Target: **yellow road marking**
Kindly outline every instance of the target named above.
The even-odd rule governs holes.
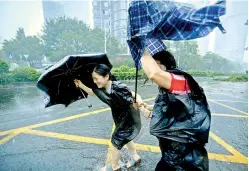
[[[109,109],[111,108],[105,108],[103,109],[95,110],[93,111],[81,114],[73,115],[75,116],[66,117],[58,119],[45,122],[37,124],[27,126],[14,129],[13,129],[6,131],[0,132],[0,136],[1,136],[5,135],[10,134],[15,131],[18,131],[20,129],[32,129],[44,126],[62,122],[75,119],[83,117],[90,115],[101,113],[107,111],[111,110]],[[154,99],[154,96],[153,98],[149,98],[144,100],[145,101],[149,101]]]
[[[109,141],[108,150],[106,157],[106,164],[112,163],[111,162],[111,154],[113,146],[112,148],[111,138]],[[113,124],[112,129],[112,134],[114,132],[115,128],[115,124]]]
[[[109,108],[105,108],[103,109],[97,110],[81,114],[78,114],[73,116],[62,118],[41,123],[28,126],[18,128],[9,130],[7,131],[0,132],[0,136],[8,135],[9,134],[20,129],[24,129],[25,128],[30,129],[37,128],[43,126],[52,124],[66,121],[70,120],[75,119],[86,116],[93,114],[101,113],[102,112],[108,111],[111,109]],[[232,108],[228,106],[217,102],[211,99],[209,100],[213,102],[229,108],[240,112],[244,114],[246,113],[237,109]],[[150,101],[155,99],[155,97],[150,98],[143,100],[145,101]],[[247,116],[247,113],[246,114]]]
[[[12,133],[8,135],[0,140],[0,145],[5,143],[9,141],[18,134],[14,133]]]
[[[214,101],[221,102],[227,102],[240,103],[249,103],[246,101],[239,101],[225,100],[216,100]],[[211,98],[211,100],[212,100],[212,99]]]
[[[80,136],[60,133],[50,132],[35,130],[26,130],[24,133],[36,135],[41,136],[54,138],[79,142],[95,144],[110,146],[110,140],[106,139],[94,138]],[[211,137],[217,142],[231,153],[234,155],[226,155],[213,153],[209,153],[209,159],[217,160],[220,161],[233,162],[247,164],[248,162],[248,158],[243,155],[236,150],[231,146],[221,139],[211,132],[210,133],[210,137]],[[136,144],[137,151],[138,150],[142,151],[155,152],[160,152],[160,148],[157,146],[140,144]]]
[[[216,95],[214,94],[219,95],[225,95],[233,98],[237,98],[238,99],[247,101],[247,99],[241,98],[240,97],[232,96],[231,94],[223,93],[208,93],[210,92],[206,93],[207,94],[212,94]]]
[[[65,134],[60,133],[50,132],[35,130],[28,130],[22,133],[37,135],[40,136],[55,138],[60,139],[73,141],[86,143],[97,144],[103,145],[107,145],[109,144],[109,140],[104,139],[94,138],[87,137],[75,135]]]
[[[76,115],[59,119],[32,125],[15,129],[10,130],[2,132],[0,132],[0,136],[10,134],[10,135],[0,140],[0,144],[2,144],[8,141],[15,136],[21,133],[26,133],[31,134],[48,137],[67,140],[87,143],[98,144],[106,145],[110,146],[110,140],[95,138],[85,137],[81,136],[64,134],[59,133],[40,131],[36,130],[32,130],[30,129],[37,128],[43,126],[75,119],[93,114],[101,113],[102,112],[109,111],[110,109],[111,108],[107,108],[103,109],[97,110],[94,111]],[[216,160],[234,162],[247,164],[247,157],[244,156],[236,150],[231,146],[224,142],[223,140],[216,136],[212,133],[210,133],[210,136],[216,140],[217,142],[223,146],[235,156],[218,154],[213,153],[209,153],[209,155],[210,159],[214,159]],[[160,152],[160,151],[159,147],[155,146],[139,144],[137,144],[137,149],[139,150],[155,152]],[[215,113],[211,115],[218,116],[243,117],[249,117],[247,116],[243,116],[227,114],[219,114]],[[244,112],[230,107],[221,103],[219,103],[213,100],[209,100],[211,101],[218,104],[237,111],[239,112],[247,115],[248,114]],[[150,98],[145,100],[143,101],[148,101],[156,99],[154,98]]]
[[[248,115],[246,112],[233,108],[224,104],[218,102],[214,100],[208,99],[208,101],[218,104],[225,107],[233,110],[239,112],[243,114]]]
[[[223,140],[214,134],[215,133],[210,132],[210,138],[211,136],[214,140],[225,148],[231,153],[232,153],[237,160],[236,162],[244,163],[247,164],[248,162],[248,158],[243,155],[235,149],[230,145],[228,144]]]
[[[15,129],[13,129],[6,131],[0,132],[0,136],[6,135],[11,133],[15,131],[18,131],[20,129],[32,129],[48,125],[56,123],[58,123],[66,121],[75,119],[83,117],[90,115],[101,113],[107,111],[111,110],[109,109],[111,108],[105,108],[103,109],[97,110],[81,114],[79,114],[72,116],[59,119],[53,120],[46,122],[41,123],[27,126]]]
[[[151,97],[153,98],[150,98],[143,100],[144,102],[148,101],[155,100],[156,97]]]
[[[248,118],[248,116],[242,115],[226,114],[216,113],[212,113],[212,116],[218,116],[227,117],[231,117],[244,118]]]
[[[27,130],[25,129],[20,129],[18,130],[13,132],[0,140],[0,145],[5,143],[9,141],[14,137],[19,134]]]

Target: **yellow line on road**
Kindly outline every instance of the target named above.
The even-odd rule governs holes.
[[[58,123],[70,120],[79,118],[84,117],[90,115],[96,114],[108,111],[111,109],[109,108],[105,108],[103,109],[97,110],[81,114],[79,114],[72,116],[59,119],[53,120],[46,122],[41,123],[27,126],[15,129],[13,129],[6,131],[0,132],[0,136],[6,135],[11,133],[15,131],[17,131],[21,129],[30,129],[37,128],[43,126],[49,125],[51,124]]]
[[[225,107],[233,110],[239,112],[243,114],[248,115],[246,112],[233,108],[224,104],[223,104],[211,99],[208,99],[208,101],[218,104]]]
[[[221,95],[224,95],[234,98],[247,101],[248,100],[243,98],[237,97],[234,95],[229,94],[225,93],[208,93],[210,92],[206,93],[207,94]]]
[[[227,155],[212,153],[208,153],[208,155],[209,159],[221,161],[230,162],[242,163],[246,164],[248,163],[244,160],[241,161],[239,157],[238,159],[236,156],[231,155]],[[138,150],[151,152],[158,153],[160,152],[160,148],[157,146],[148,145],[140,144],[136,144],[136,146]]]
[[[225,100],[216,100],[214,101],[221,102],[227,102],[240,103],[249,103],[246,101],[239,101]],[[212,98],[211,100],[213,100]]]
[[[27,130],[25,129],[20,129],[18,130],[13,132],[0,140],[0,145],[5,143],[9,141],[14,137],[19,134]]]
[[[13,134],[10,134],[0,140],[0,145],[5,143],[9,141],[18,134],[14,133],[11,133]]]
[[[215,133],[210,132],[210,137],[212,137],[215,141],[221,145],[231,153],[232,153],[237,160],[236,162],[240,161],[240,163],[246,163],[247,165],[248,161],[248,158],[243,155],[235,149],[230,145],[228,144],[223,140],[214,134]]]
[[[226,114],[216,113],[212,113],[212,116],[218,116],[227,117],[231,117],[244,118],[248,118],[248,116],[242,115]]]
[[[248,164],[247,157],[244,157],[243,155],[243,160],[241,160],[241,158],[237,156],[231,155],[218,154],[214,153],[208,153],[208,155],[209,159],[221,161],[228,162],[239,163],[244,164]]]
[[[109,144],[109,140],[104,139],[94,138],[87,137],[75,135],[65,134],[60,133],[50,132],[35,130],[28,130],[23,133],[30,134],[41,136],[55,138],[60,139],[73,141],[86,143],[97,144],[103,145],[107,145]]]
[[[109,108],[105,108],[103,109],[95,110],[93,111],[81,114],[73,115],[75,116],[66,117],[58,119],[45,122],[37,124],[27,126],[14,129],[13,129],[6,131],[0,132],[0,136],[2,136],[10,134],[15,131],[18,131],[20,129],[32,129],[44,126],[62,122],[75,119],[83,117],[90,115],[96,114],[108,111],[111,109]],[[149,98],[144,100],[145,101],[149,101],[155,99],[154,96],[153,98]]]
[[[41,136],[54,138],[72,141],[87,143],[103,145],[109,146],[110,144],[110,140],[97,138],[93,138],[75,135],[65,134],[60,133],[50,132],[35,130],[27,130],[26,128],[26,130],[21,133],[23,133]],[[210,137],[214,139],[215,141],[221,145],[231,153],[234,155],[226,155],[213,153],[209,153],[209,159],[230,162],[242,163],[247,164],[248,162],[248,158],[243,155],[216,135],[214,133],[210,132]],[[136,144],[137,151],[138,150],[152,152],[160,152],[160,150],[158,146],[140,144]]]

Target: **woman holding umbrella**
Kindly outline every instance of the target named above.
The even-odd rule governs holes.
[[[208,164],[208,159],[207,152],[204,146],[208,141],[211,120],[211,116],[205,95],[202,88],[198,84],[190,75],[182,71],[176,69],[176,62],[173,56],[170,52],[164,50],[154,54],[153,56],[148,55],[144,55],[141,60],[143,69],[148,77],[150,79],[159,86],[159,93],[153,106],[144,103],[143,106],[152,112],[150,127],[150,133],[158,138],[162,156],[161,161],[157,164],[156,171],[174,171],[178,170],[207,171],[209,167]]]
[[[134,103],[135,93],[129,89],[126,85],[114,80],[110,72],[110,68],[103,64],[98,64],[94,69],[92,73],[92,78],[94,82],[98,88],[92,89],[86,86],[79,80],[74,81],[76,86],[84,90],[87,94],[92,96],[96,95],[99,99],[105,103],[110,106],[115,125],[116,126],[111,139],[112,144],[114,147],[111,154],[112,156],[112,161],[111,165],[107,165],[100,170],[104,171],[121,170],[118,162],[120,158],[120,151],[125,144],[128,148],[128,149],[132,156],[132,160],[127,163],[127,167],[129,168],[141,162],[140,158],[136,151],[134,142],[132,141],[138,134],[140,132],[141,126],[140,114],[138,109],[138,105],[141,105],[143,102],[140,96],[137,94],[137,103]]]

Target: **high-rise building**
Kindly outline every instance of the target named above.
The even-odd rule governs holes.
[[[84,22],[91,26],[91,22],[90,13],[91,12],[89,8],[90,1],[63,1],[47,0],[43,0],[43,4],[44,18],[47,19],[53,19],[64,16],[67,17],[71,18],[75,18]]]
[[[127,41],[127,30],[128,12],[129,0],[124,0],[120,1],[118,0],[114,0],[116,1],[111,1],[111,30],[113,35],[119,39],[120,43],[124,46],[128,45],[127,44],[126,39]]]
[[[42,2],[43,7],[44,19],[46,20],[53,19],[64,16],[64,10],[62,5],[57,1],[56,2],[54,1],[48,0],[50,1],[44,0]]]
[[[106,32],[110,33],[111,31],[110,15],[111,11],[110,4],[109,0],[93,0],[92,3],[93,8],[93,12],[94,28],[99,28],[106,31]]]

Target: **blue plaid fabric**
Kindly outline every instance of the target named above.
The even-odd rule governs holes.
[[[146,39],[146,46],[148,49],[150,53],[150,55],[152,55],[156,54],[156,53],[166,49],[166,47],[162,40],[158,39],[157,39],[149,38],[151,39]]]
[[[225,0],[221,0],[213,5],[207,6],[200,9],[196,9],[193,7],[185,4],[167,0],[148,1],[146,0],[133,0],[130,4],[128,11],[129,19],[128,17],[127,42],[132,56],[135,62],[136,66],[141,70],[141,65],[140,60],[145,48],[147,47],[152,55],[153,54],[166,48],[162,40],[187,40],[194,39],[206,36],[211,32],[217,27],[224,33],[226,33],[220,23],[219,17],[225,14],[226,5]]]

